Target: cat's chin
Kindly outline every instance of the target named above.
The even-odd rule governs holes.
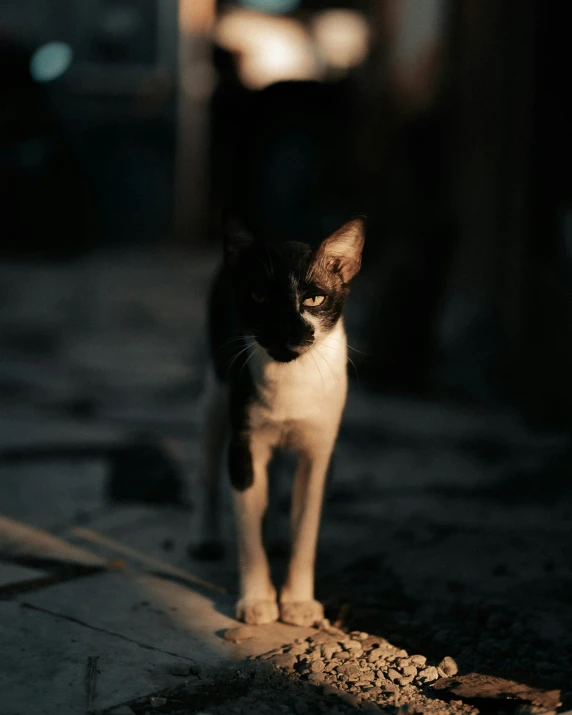
[[[283,363],[289,363],[300,357],[300,353],[286,348],[280,349],[271,349],[266,351],[269,357],[276,362]]]

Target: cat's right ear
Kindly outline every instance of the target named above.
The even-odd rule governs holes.
[[[253,245],[254,239],[252,235],[241,225],[239,221],[233,218],[225,221],[224,228],[223,238],[224,258],[227,263],[232,263],[236,261],[242,253]]]

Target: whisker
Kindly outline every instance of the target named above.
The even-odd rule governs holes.
[[[251,353],[248,356],[241,367],[238,377],[238,381],[240,381],[240,379],[242,372],[248,363],[256,353],[256,349],[255,346],[251,345],[252,349]]]
[[[345,341],[345,343],[348,348],[361,355],[369,357],[370,353],[363,352],[352,346],[346,341],[340,339],[333,336],[329,336],[328,335],[327,340],[332,340],[343,344]]]
[[[358,381],[358,385],[360,385],[360,380],[358,371],[356,366],[355,363],[350,356],[346,354],[346,359],[352,366],[355,372],[356,377]],[[337,348],[327,344],[327,342],[323,342],[321,346],[324,348],[332,350],[337,350]]]
[[[322,382],[323,394],[325,389],[325,384],[323,376],[321,371],[315,358],[313,354],[313,351],[309,351],[311,352],[309,353],[312,357],[316,366],[321,377]]]
[[[232,343],[241,342],[247,339],[246,336],[236,336],[230,338],[226,340],[219,346],[218,347],[216,351],[217,353],[222,349],[229,346]]]
[[[249,343],[237,353],[233,357],[229,363],[226,369],[225,374],[225,380],[229,374],[234,365],[238,359],[242,354],[248,350],[253,347],[253,343]]]
[[[317,347],[316,346],[316,351],[318,354],[324,361],[328,366],[339,388],[339,382],[338,377],[332,367],[328,360],[324,357]]]

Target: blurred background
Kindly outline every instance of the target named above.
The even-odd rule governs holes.
[[[369,358],[357,355],[361,378],[386,391],[437,395],[498,406],[514,406],[538,420],[559,424],[571,417],[569,264],[572,256],[569,115],[563,84],[568,68],[560,11],[528,1],[373,0],[350,4],[317,0],[248,0],[216,3],[212,0],[99,0],[46,2],[4,0],[0,13],[2,254],[7,258],[59,261],[83,257],[94,251],[142,248],[160,253],[218,251],[217,217],[221,209],[234,211],[256,230],[274,239],[318,240],[357,212],[369,217],[368,246],[362,279],[353,305],[352,336]]]
[[[500,669],[518,649],[520,667],[533,673],[538,649],[554,686],[565,683],[572,651],[556,634],[572,621],[571,500],[569,427],[572,414],[572,177],[569,33],[564,4],[511,0],[174,0],[2,0],[0,18],[0,506],[8,515],[61,534],[72,523],[87,523],[181,564],[188,563],[186,548],[201,417],[200,398],[206,361],[203,341],[204,301],[220,252],[219,215],[230,210],[270,240],[320,240],[356,213],[369,217],[364,263],[348,304],[352,391],[339,446],[340,462],[326,512],[318,586],[333,618],[342,604],[355,604],[354,625],[379,631],[425,652],[458,655],[462,666]],[[97,527],[106,497],[119,502],[175,503],[183,516],[158,522],[149,512]],[[489,621],[497,651],[472,647]],[[235,587],[232,559],[226,571],[207,571]],[[509,626],[526,612],[531,619],[513,633]]]

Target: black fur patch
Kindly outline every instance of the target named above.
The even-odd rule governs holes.
[[[314,315],[326,331],[332,329],[340,318],[349,287],[321,255],[305,243],[291,242],[276,245],[261,243],[242,233],[227,237],[225,245],[225,264],[216,276],[209,301],[209,336],[211,355],[217,378],[228,383],[230,392],[231,441],[228,461],[232,486],[242,491],[251,486],[254,478],[249,441],[248,408],[256,398],[256,387],[248,363],[254,349],[254,341],[264,348],[270,357],[278,362],[290,362],[314,342],[314,328],[304,315],[305,311]],[[303,306],[304,299],[320,295],[325,297],[321,304],[313,307]]]
[[[250,449],[247,438],[236,435],[234,435],[229,445],[228,462],[230,478],[232,486],[239,491],[243,491],[252,486],[254,479],[252,460]]]

